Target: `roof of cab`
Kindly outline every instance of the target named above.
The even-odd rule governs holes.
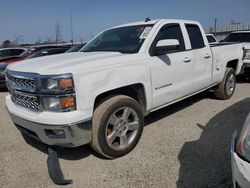
[[[172,23],[170,22],[183,23],[183,22],[186,23],[184,22],[191,23],[199,23],[196,21],[189,20],[173,19],[154,19],[156,20],[145,21],[141,21],[128,23],[120,25],[113,27],[114,28],[124,27],[127,26],[141,25],[145,25],[149,24],[147,25],[156,24],[158,22],[168,22]]]

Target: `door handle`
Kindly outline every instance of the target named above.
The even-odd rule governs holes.
[[[210,54],[205,54],[204,58],[208,59],[212,56]]]
[[[191,58],[187,57],[186,56],[183,60],[183,62],[187,63],[191,62]]]

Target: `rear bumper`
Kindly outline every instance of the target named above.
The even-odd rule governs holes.
[[[240,158],[235,151],[235,144],[236,140],[237,132],[234,132],[231,139],[231,158],[232,176],[233,184],[234,188],[240,188],[238,187],[245,188],[250,187],[250,163],[247,162]]]

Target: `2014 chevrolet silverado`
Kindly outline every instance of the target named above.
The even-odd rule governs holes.
[[[99,153],[104,156],[110,158],[120,157],[130,152],[137,144],[142,134],[144,123],[144,116],[151,112],[174,103],[208,89],[213,88],[217,97],[221,99],[228,99],[233,95],[235,88],[235,75],[241,71],[243,51],[241,44],[227,43],[214,44],[210,46],[201,25],[197,22],[193,21],[163,19],[161,20],[150,20],[122,25],[104,31],[91,40],[80,52],[32,59],[8,66],[5,73],[7,86],[10,93],[6,98],[6,106],[15,125],[23,132],[49,145],[58,145],[66,147],[72,147],[89,144]]]

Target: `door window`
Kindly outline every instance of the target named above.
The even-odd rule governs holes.
[[[199,49],[205,47],[204,41],[199,27],[197,25],[191,24],[186,24],[186,28],[190,39],[192,49]]]
[[[180,24],[170,24],[163,26],[160,30],[156,37],[156,39],[153,46],[155,46],[159,40],[171,39],[175,39],[179,41],[179,49],[176,51],[181,51],[185,50],[185,46],[183,37],[181,29],[179,25]]]

